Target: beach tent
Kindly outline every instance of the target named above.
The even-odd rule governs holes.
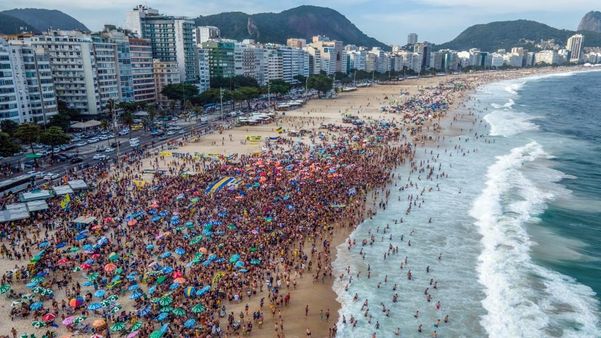
[[[53,197],[52,193],[48,190],[33,190],[33,191],[22,193],[20,197],[20,201],[22,202],[26,202],[38,200],[43,200]]]
[[[46,201],[42,200],[38,200],[36,201],[31,201],[26,203],[27,209],[31,212],[47,210],[49,207]]]
[[[53,187],[53,190],[56,196],[62,196],[68,194],[73,194],[74,192],[72,188],[68,185],[61,185],[63,186],[59,186]]]
[[[0,211],[0,223],[13,221],[25,219],[30,217],[30,215],[26,208],[22,209],[15,209],[11,210],[9,209]]]
[[[88,185],[82,180],[71,180],[73,181],[68,181],[68,183],[69,187],[75,191],[84,190],[88,189]]]
[[[88,120],[90,121],[82,122],[78,122],[71,125],[71,128],[76,129],[85,129],[99,127],[101,124],[101,122],[96,120]]]
[[[72,219],[72,223],[85,225],[89,225],[95,222],[96,221],[96,217],[86,216],[80,216],[73,220]]]

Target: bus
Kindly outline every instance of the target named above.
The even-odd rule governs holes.
[[[34,183],[35,175],[33,174],[25,174],[20,176],[19,176],[5,180],[0,182],[0,196],[6,195],[10,193],[16,194],[25,190],[32,187]]]

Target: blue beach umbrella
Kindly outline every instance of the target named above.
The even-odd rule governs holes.
[[[105,292],[107,291],[101,289],[97,290],[94,294],[94,296],[100,298],[105,297],[103,296],[107,293]]]
[[[139,285],[138,284],[134,284],[128,287],[129,292],[130,291],[138,290],[139,289]]]
[[[185,249],[179,247],[175,249],[175,253],[181,256],[185,254],[186,250],[185,252]]]
[[[184,327],[188,329],[193,328],[195,326],[196,322],[196,320],[192,318],[190,318],[184,322]]]
[[[167,258],[171,256],[171,252],[167,251],[168,252],[163,252],[165,253],[161,254],[160,258]]]
[[[91,311],[94,311],[99,309],[102,308],[102,304],[98,303],[92,303],[88,305],[87,309]]]
[[[30,305],[30,310],[35,311],[39,310],[43,307],[43,303],[41,302],[35,302]]]

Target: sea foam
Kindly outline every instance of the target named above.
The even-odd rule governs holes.
[[[554,194],[539,188],[531,181],[524,176],[521,170],[525,164],[548,156],[544,151],[541,145],[533,141],[523,146],[512,149],[509,154],[497,157],[496,162],[488,168],[486,186],[480,195],[475,199],[470,212],[482,237],[481,242],[483,247],[477,267],[479,281],[484,287],[485,298],[481,302],[487,313],[481,317],[481,324],[491,337],[599,336],[599,324],[596,313],[597,303],[592,290],[587,286],[577,283],[574,279],[533,263],[530,253],[532,243],[526,228],[526,223],[536,221],[536,217],[545,210],[547,201],[554,199]]]

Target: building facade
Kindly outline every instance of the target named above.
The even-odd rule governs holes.
[[[567,40],[566,49],[570,52],[569,63],[581,63],[583,54],[583,44],[584,36],[581,34],[576,34],[572,36]]]
[[[169,62],[162,61],[158,59],[153,59],[153,72],[155,84],[155,87],[157,91],[157,102],[162,103],[168,101],[168,98],[161,94],[164,87],[171,84],[176,84],[181,83],[181,79],[177,63],[173,61]]]
[[[57,114],[57,104],[49,58],[43,49],[29,46],[24,44],[20,41],[11,41],[10,43],[0,38],[0,120],[8,119],[18,123],[32,122],[37,123],[48,123],[51,117]]]
[[[157,93],[153,70],[153,60],[150,40],[130,37],[129,39],[129,43],[131,59],[131,64],[133,84],[133,101],[145,103],[154,103],[157,99]]]
[[[91,37],[82,33],[73,31],[50,31],[43,35],[31,37],[31,46],[43,48],[49,57],[50,63],[57,99],[65,102],[69,107],[74,109],[84,116],[96,115],[107,111],[108,100],[121,101],[120,90],[118,58],[115,43],[98,41],[93,42]]]

